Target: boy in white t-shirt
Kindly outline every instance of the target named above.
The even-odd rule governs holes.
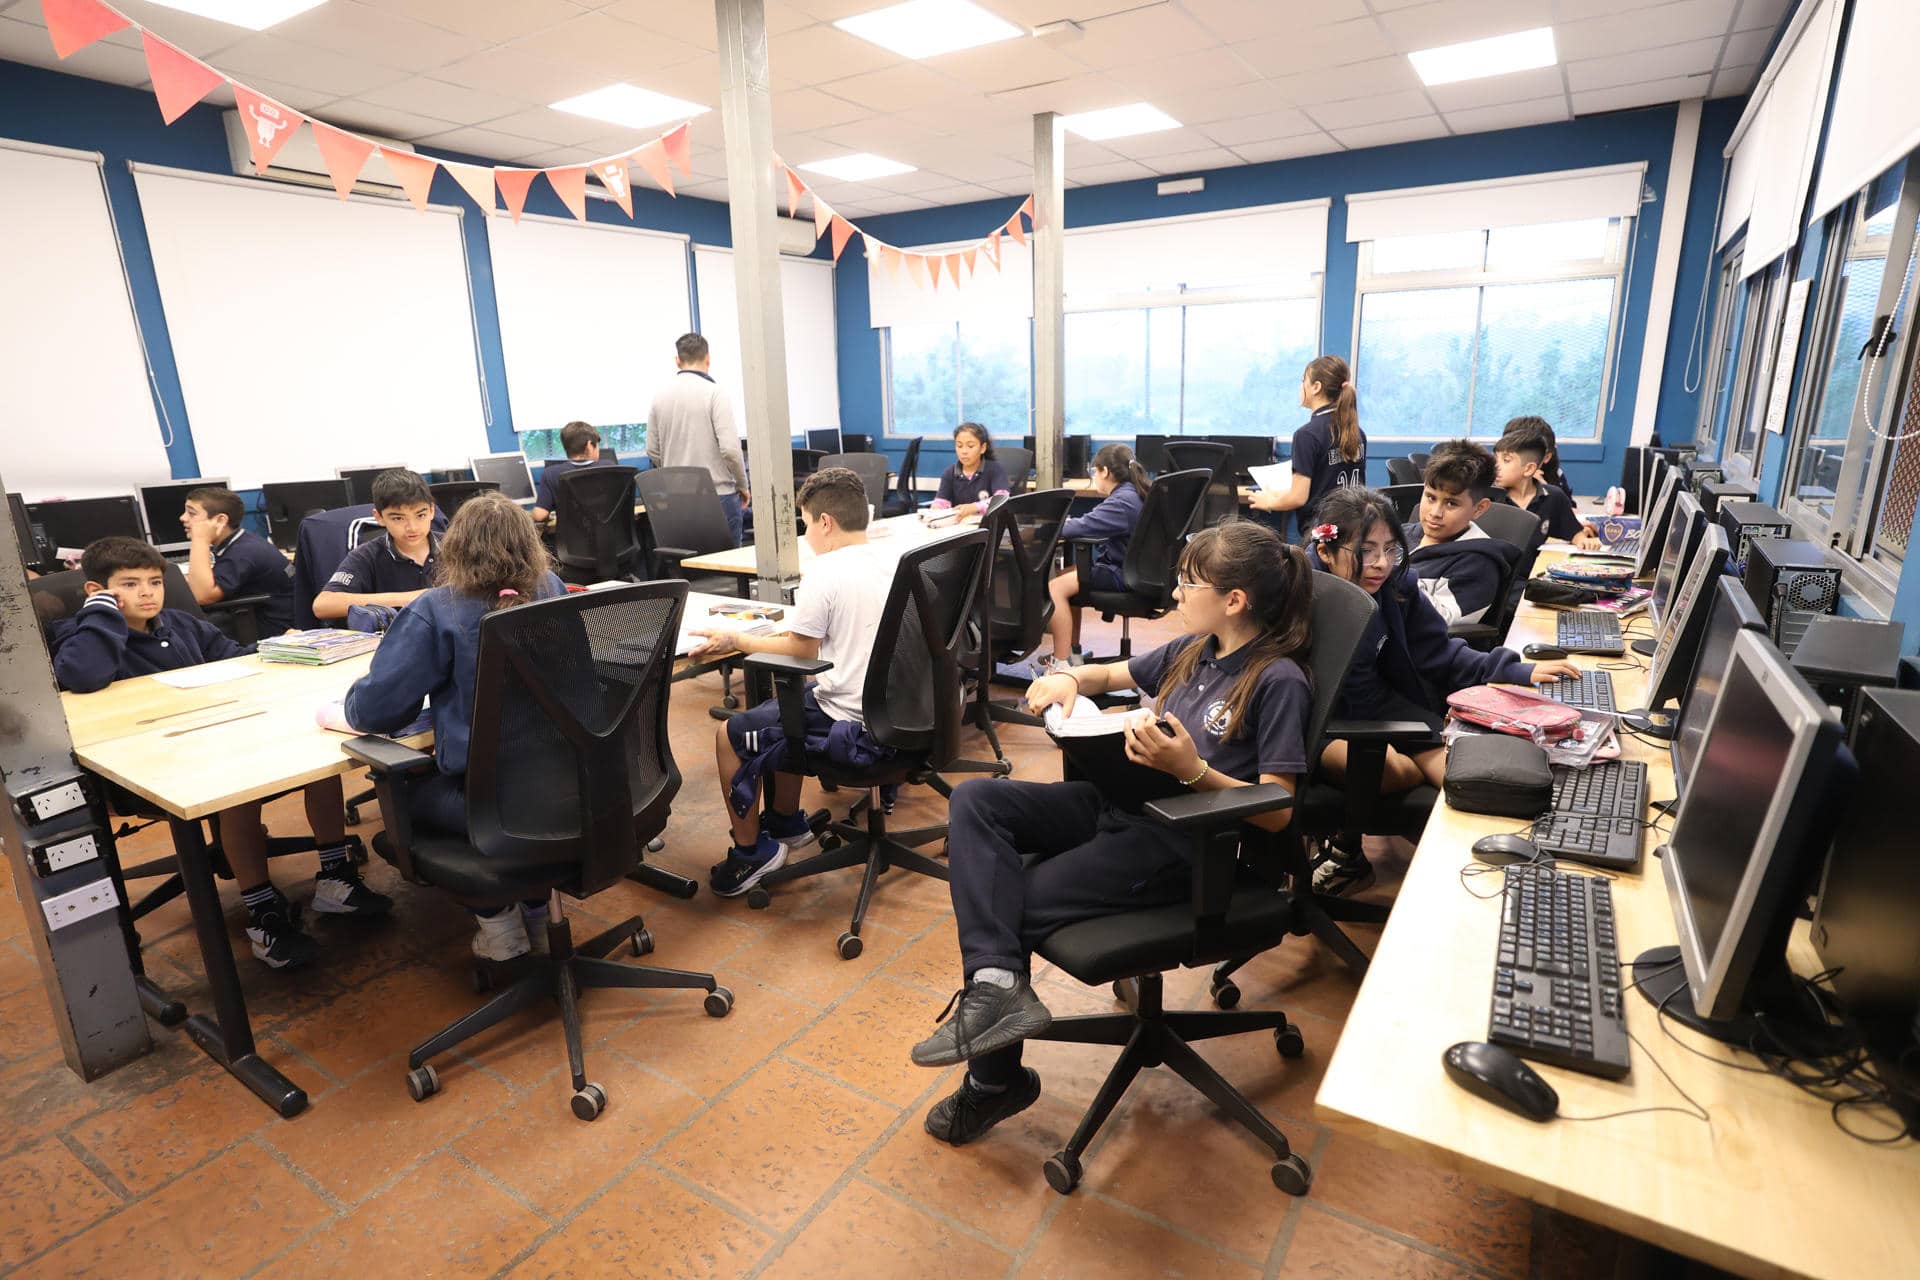
[[[869,498],[857,474],[845,468],[828,468],[811,475],[797,496],[813,558],[784,621],[785,635],[755,635],[720,626],[691,630],[706,640],[691,656],[705,660],[732,652],[773,654],[831,662],[805,694],[808,735],[827,733],[837,721],[864,725],[862,698],[872,646],[891,590],[895,562],[868,545]],[[758,803],[742,803],[733,783],[744,760],[768,750],[761,737],[781,727],[777,697],[729,718],[716,733],[717,779],[728,802],[733,844],[724,862],[713,867],[709,882],[720,897],[740,896],[814,839],[800,808],[802,775],[776,770],[767,777],[764,821]]]

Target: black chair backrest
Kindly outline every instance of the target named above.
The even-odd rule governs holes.
[[[84,569],[73,569],[48,574],[27,581],[30,598],[43,631],[50,633],[56,623],[76,615],[86,600]],[[164,570],[163,608],[179,610],[201,618],[206,616],[178,567],[170,562]]]
[[[664,467],[640,472],[637,481],[641,501],[645,506],[655,545],[701,554],[731,549],[734,545],[724,511],[714,490],[712,475],[703,467]]]
[[[1010,494],[1018,494],[1024,491],[1031,476],[1034,464],[1034,450],[1028,447],[996,446],[995,451],[996,458],[1008,477]]]
[[[1377,607],[1372,597],[1358,586],[1327,572],[1312,573],[1311,642],[1307,663],[1312,684],[1313,698],[1305,736],[1308,760],[1318,760],[1323,735],[1362,636]]]
[[[1419,485],[1423,482],[1424,462],[1417,462],[1410,457],[1389,457],[1385,463],[1390,484],[1395,486],[1412,485]]]
[[[450,520],[462,505],[481,492],[496,491],[500,488],[498,482],[467,480],[443,482],[429,485],[429,489],[439,510]]]
[[[558,597],[492,612],[481,620],[467,787],[469,842],[494,864],[525,870],[582,897],[616,883],[638,865],[645,842],[664,830],[672,798],[681,785],[668,734],[668,689],[687,585],[677,581],[656,581]]]
[[[897,495],[910,501],[917,501],[917,492],[915,486],[917,479],[917,463],[922,443],[922,437],[915,437],[908,442],[897,473]]]
[[[863,696],[868,731],[884,746],[921,756],[936,770],[959,756],[962,719],[962,664],[990,543],[985,529],[939,539],[905,552],[898,562],[883,617],[875,635]]]
[[[982,650],[990,662],[1012,661],[1034,651],[1045,634],[1052,614],[1052,600],[1048,587],[1060,535],[1075,496],[1071,490],[1059,489],[1013,495],[989,512],[981,524],[994,550],[987,570],[986,588],[977,605]]]
[[[1431,460],[1431,454],[1426,452],[1410,452],[1407,456],[1408,460],[1423,473],[1425,468]]]
[[[1178,562],[1186,540],[1196,523],[1213,474],[1206,470],[1172,471],[1158,477],[1150,486],[1124,560],[1121,574],[1123,587],[1158,611],[1170,607]]]
[[[1168,440],[1164,447],[1173,469],[1182,471],[1199,468],[1209,469],[1212,477],[1207,489],[1199,522],[1202,527],[1211,526],[1238,514],[1237,464],[1232,446],[1216,442],[1189,440]]]
[[[885,456],[873,453],[843,453],[823,456],[819,468],[841,467],[854,471],[860,478],[867,495],[868,503],[878,511],[886,501],[889,469]]]
[[[792,458],[792,473],[797,478],[809,475],[820,468],[821,460],[828,455],[823,451],[804,448],[795,448],[791,450]]]
[[[1516,611],[1528,577],[1547,535],[1543,522],[1530,512],[1507,503],[1495,503],[1474,522],[1485,533],[1514,547],[1517,553],[1512,562],[1512,571],[1505,594],[1483,615],[1482,622],[1495,627],[1503,636]]]
[[[570,469],[549,481],[555,504],[555,556],[563,566],[580,573],[591,573],[601,582],[634,574],[641,550],[633,511],[636,468],[614,465]]]
[[[1392,503],[1401,522],[1405,523],[1416,518],[1424,487],[1420,483],[1390,485],[1380,490]]]

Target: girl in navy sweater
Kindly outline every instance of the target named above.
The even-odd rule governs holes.
[[[1100,449],[1090,465],[1090,482],[1102,500],[1091,513],[1069,519],[1062,525],[1061,540],[1103,538],[1093,552],[1091,589],[1112,591],[1121,589],[1121,570],[1133,532],[1139,520],[1148,486],[1148,475],[1127,446],[1113,442]],[[1076,570],[1071,568],[1048,583],[1053,605],[1050,632],[1053,656],[1045,671],[1056,671],[1067,666],[1070,653],[1078,650],[1081,609],[1068,603],[1083,589]]]
[[[1008,496],[1011,486],[1004,469],[996,459],[991,438],[986,428],[979,423],[965,422],[956,427],[954,434],[956,461],[943,473],[938,491],[930,509],[936,511],[972,508],[972,515],[984,515],[992,498]]]

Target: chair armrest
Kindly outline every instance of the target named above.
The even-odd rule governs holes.
[[[1212,829],[1239,823],[1251,817],[1292,806],[1293,794],[1281,783],[1258,783],[1252,785],[1185,794],[1147,803],[1144,811],[1156,821],[1179,830]]]
[[[383,774],[410,774],[426,772],[436,766],[431,755],[383,736],[368,734],[346,740],[341,749],[351,757],[369,767],[377,777]]]
[[[1092,579],[1093,559],[1094,550],[1105,540],[1098,538],[1072,538],[1060,540],[1062,546],[1070,549],[1069,556],[1078,579],[1081,591],[1085,591]]]
[[[750,670],[764,671],[777,678],[782,674],[804,678],[815,675],[832,668],[832,662],[816,659],[805,659],[781,654],[753,654],[746,657],[744,665]]]
[[[1326,724],[1323,737],[1347,741],[1352,746],[1391,745],[1397,741],[1417,739],[1431,735],[1432,728],[1423,722],[1346,719],[1333,719]]]
[[[1212,938],[1223,926],[1237,878],[1236,874],[1243,837],[1241,824],[1250,817],[1288,807],[1293,801],[1292,793],[1280,783],[1263,783],[1176,796],[1146,804],[1145,811],[1153,820],[1189,834],[1194,846],[1192,897],[1196,926],[1196,960],[1206,959],[1214,949]]]
[[[681,561],[693,557],[699,553],[689,548],[657,545],[652,548],[656,574],[663,577],[677,576]],[[670,567],[674,572],[665,572]]]
[[[1450,625],[1448,633],[1450,637],[1460,639],[1476,650],[1486,652],[1496,645],[1500,636],[1497,629],[1485,623],[1471,623],[1457,622]]]
[[[413,870],[411,812],[408,794],[414,781],[435,771],[436,765],[432,756],[379,735],[361,735],[342,744],[342,751],[371,770],[392,862],[403,878],[412,883],[424,883]]]
[[[259,623],[259,610],[271,601],[263,593],[243,596],[226,597],[219,601],[202,606],[203,612],[210,616],[216,613],[227,613],[233,616],[234,629],[231,634],[236,643],[244,645],[257,643],[261,637]]]
[[[793,762],[803,772],[809,771],[805,748],[806,730],[804,695],[807,678],[832,668],[832,662],[773,654],[754,654],[748,656],[744,665],[749,674],[758,673],[771,678],[779,707],[781,727]]]

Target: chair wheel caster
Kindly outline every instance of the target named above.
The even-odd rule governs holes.
[[[607,1100],[605,1092],[599,1085],[589,1082],[574,1094],[571,1101],[571,1109],[577,1118],[584,1121],[592,1121],[600,1115],[606,1106]]]
[[[1064,1150],[1047,1159],[1043,1167],[1046,1180],[1053,1190],[1063,1195],[1072,1193],[1081,1179],[1082,1171],[1079,1159],[1070,1152]]]
[[[717,987],[705,996],[704,1005],[705,1011],[711,1018],[724,1018],[731,1010],[734,1000],[733,993],[727,987]]]
[[[1300,1196],[1307,1194],[1312,1182],[1312,1174],[1307,1162],[1297,1155],[1290,1155],[1272,1165],[1271,1176],[1276,1187],[1289,1195]]]
[[[826,834],[819,837],[819,843],[822,850],[829,852],[840,848],[844,842],[838,835]]]
[[[729,693],[722,698],[722,705],[729,711],[738,709],[740,702],[738,697]]]
[[[1277,1051],[1283,1059],[1296,1059],[1302,1057],[1305,1048],[1304,1039],[1298,1027],[1290,1023],[1275,1030],[1274,1037]]]
[[[1111,988],[1114,999],[1122,1005],[1128,1005],[1134,997],[1134,987],[1132,981],[1127,979],[1121,979],[1113,981]]]
[[[1230,1010],[1238,1006],[1242,992],[1232,980],[1223,980],[1212,983],[1211,990],[1212,1000],[1218,1009]]]
[[[666,843],[663,837],[657,837],[647,842],[646,851],[650,853],[658,853],[664,850]]]
[[[632,954],[637,958],[642,957],[653,952],[655,948],[655,943],[649,930],[642,928],[635,933],[631,939]]]
[[[347,825],[352,826],[359,825],[360,817],[358,805],[345,805],[344,815]]]
[[[407,1071],[406,1083],[409,1094],[415,1102],[423,1102],[439,1091],[440,1084],[437,1072],[431,1064]]]
[[[845,932],[837,938],[836,947],[837,953],[842,960],[852,960],[862,954],[864,944],[859,936],[850,932]]]
[[[746,898],[748,907],[753,910],[762,910],[770,905],[770,894],[764,889],[756,886],[748,891]]]

